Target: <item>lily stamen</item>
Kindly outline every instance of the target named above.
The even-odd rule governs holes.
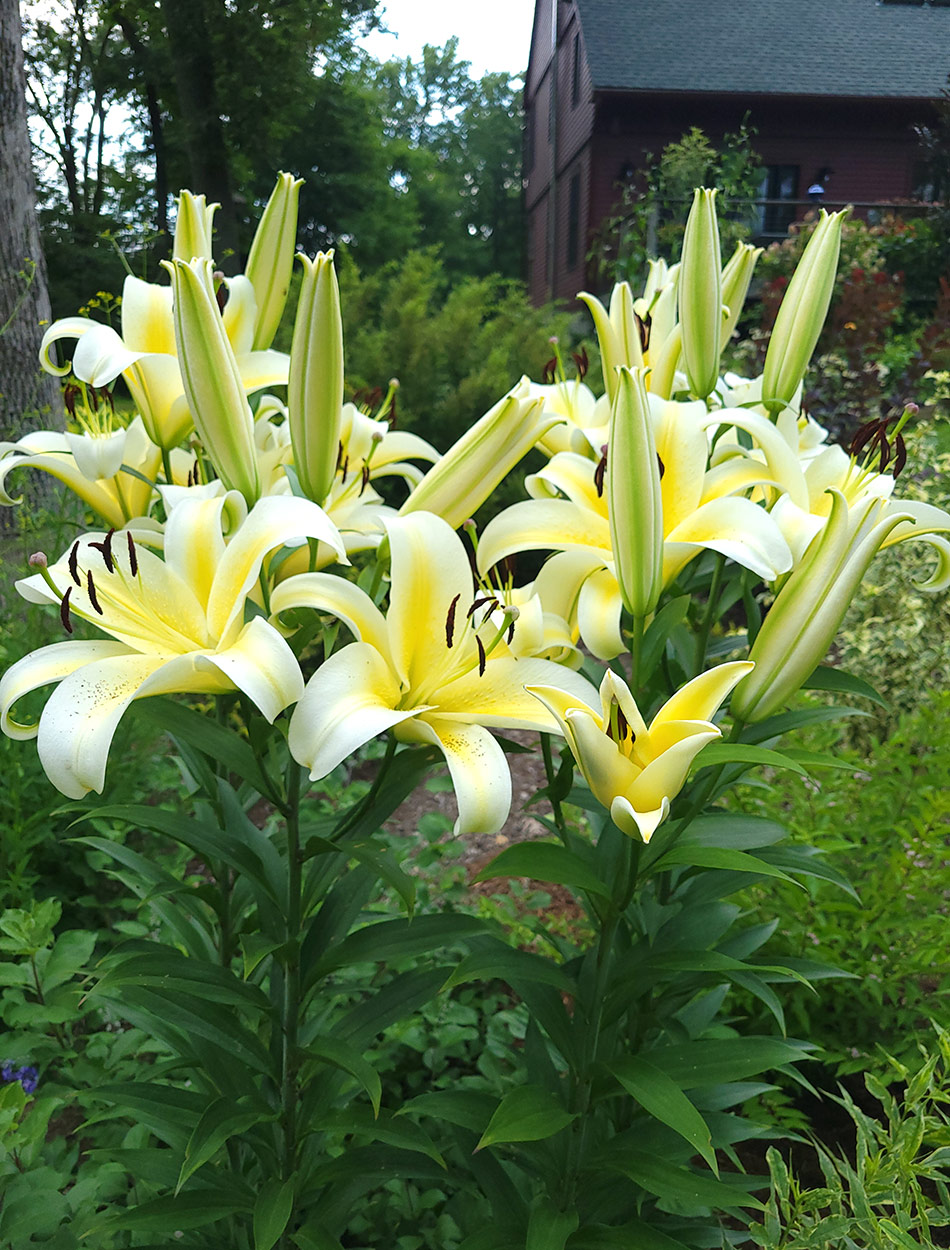
[[[127,530],[127,542],[129,557],[130,571],[133,578],[137,577],[138,573],[138,561],[134,543],[131,532]]]
[[[457,594],[450,603],[447,615],[445,628],[446,644],[449,649],[453,648],[455,616],[457,605],[461,596]]]
[[[72,587],[68,587],[62,599],[60,607],[60,619],[67,633],[73,634],[73,627],[70,620],[69,609],[69,603]]]
[[[86,584],[88,597],[91,604],[95,611],[100,615],[104,615],[103,609],[99,603],[96,593],[91,570],[87,570],[87,575]]]
[[[77,540],[73,545],[70,551],[68,559],[68,568],[71,576],[76,585],[81,585],[81,581],[78,571],[78,557],[79,541]]]
[[[111,575],[114,571],[115,567],[111,549],[112,539],[115,532],[113,527],[107,534],[103,542],[90,542],[90,546],[100,550],[107,570]]]

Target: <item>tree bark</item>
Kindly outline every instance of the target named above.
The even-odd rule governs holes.
[[[38,351],[43,329],[51,317],[45,266],[36,214],[36,197],[27,120],[21,24],[18,0],[0,0],[0,224],[0,358],[0,439],[13,440],[29,427],[63,428],[64,415],[59,382],[39,368]]]

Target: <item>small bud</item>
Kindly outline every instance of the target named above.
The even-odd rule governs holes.
[[[300,180],[287,173],[281,173],[258,225],[249,253],[245,272],[253,287],[256,306],[253,350],[265,350],[270,348],[280,323],[290,287],[296,238]]]
[[[716,191],[697,187],[684,234],[679,289],[679,317],[682,329],[682,349],[687,377],[693,394],[704,399],[714,391],[718,380],[723,320],[722,311],[722,279],[719,234],[715,206]]]
[[[304,268],[291,348],[288,385],[289,423],[297,475],[306,496],[321,505],[325,500],[333,483],[342,414],[344,375],[343,329],[338,288],[331,251],[317,254],[315,261],[300,255]]]
[[[41,568],[45,569],[48,565],[48,559],[44,552],[36,552],[31,555],[28,562],[30,567],[37,568]]]

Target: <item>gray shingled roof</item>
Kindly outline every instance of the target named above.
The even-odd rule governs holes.
[[[939,96],[950,72],[950,7],[881,3],[877,0],[576,0],[595,89],[659,90],[740,93],[929,98]]]

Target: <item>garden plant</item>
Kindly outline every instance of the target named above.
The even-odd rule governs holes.
[[[395,381],[366,404],[347,402],[344,330],[332,253],[304,258],[289,355],[272,349],[291,283],[299,184],[282,174],[263,215],[243,274],[227,279],[214,268],[213,205],[182,191],[167,284],[126,279],[119,329],[81,316],[54,322],[42,343],[45,367],[66,375],[70,428],[0,446],[0,493],[12,505],[12,475],[35,468],[61,478],[96,519],[60,552],[35,551],[16,590],[64,635],[18,658],[0,679],[0,725],[11,739],[34,740],[44,772],[63,797],[64,839],[117,884],[112,918],[100,929],[62,926],[56,899],[10,908],[1,915],[0,1246],[343,1250],[583,1250],[740,1245],[767,1236],[790,1202],[788,1179],[772,1156],[778,1196],[771,1199],[754,1100],[815,1050],[811,1039],[785,1036],[784,992],[835,974],[825,963],[784,955],[735,899],[740,890],[808,879],[850,888],[816,844],[793,839],[772,815],[736,809],[734,787],[763,768],[809,775],[835,762],[785,736],[850,712],[841,700],[874,695],[867,683],[823,661],[877,551],[917,538],[937,553],[928,593],[950,584],[950,515],[924,500],[895,497],[912,405],[865,424],[844,450],[801,410],[802,384],[832,297],[844,214],[822,214],[777,311],[762,374],[751,379],[720,371],[759,253],[742,242],[723,265],[713,191],[696,190],[678,265],[653,260],[641,294],[621,282],[605,304],[585,293],[599,341],[604,393],[589,387],[587,356],[554,346],[546,384],[521,379],[444,453],[393,424]],[[477,876],[512,883],[507,905],[471,907],[449,871],[451,839],[496,834],[513,804],[508,758],[529,743],[544,765],[537,810],[546,836],[506,846]],[[407,846],[384,822],[443,765],[458,805],[452,832],[426,818]],[[532,448],[546,457],[518,501],[477,527],[471,518]],[[523,880],[576,901],[570,923],[533,923],[516,903]],[[131,790],[126,773],[143,736],[154,745]],[[802,686],[833,693],[836,704],[795,704]],[[71,365],[54,361],[54,346],[73,339]],[[111,392],[120,377],[132,398],[127,411]],[[153,770],[156,730],[169,755]],[[121,761],[123,794],[106,790]],[[915,1211],[940,1200],[916,1189]]]

